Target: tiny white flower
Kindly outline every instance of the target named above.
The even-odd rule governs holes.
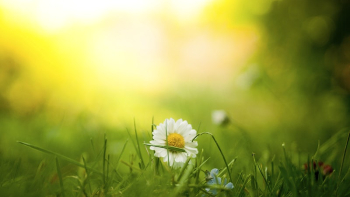
[[[155,151],[155,157],[162,157],[164,162],[169,162],[169,166],[180,167],[184,163],[185,163],[188,157],[195,158],[198,153],[197,147],[198,145],[197,141],[191,141],[196,135],[197,133],[187,121],[180,119],[175,122],[175,120],[171,118],[165,120],[164,123],[160,123],[153,132],[153,140],[149,143],[156,145],[166,146],[167,144],[166,140],[168,140],[168,146],[171,146],[183,149],[185,152],[176,151],[172,150],[168,150],[165,148],[151,146],[150,149]]]
[[[219,125],[223,125],[229,122],[229,119],[225,111],[223,110],[214,110],[212,113],[212,122],[215,124]]]

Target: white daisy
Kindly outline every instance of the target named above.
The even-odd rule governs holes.
[[[169,162],[170,166],[178,167],[185,163],[188,157],[195,158],[198,153],[197,147],[198,145],[197,141],[191,141],[196,135],[196,130],[192,129],[192,126],[186,121],[180,119],[176,121],[172,118],[164,120],[164,123],[160,123],[153,132],[153,140],[149,142],[154,145],[167,146],[166,139],[168,140],[168,146],[171,146],[183,149],[185,152],[171,150],[167,150],[166,148],[151,146],[150,149],[155,151],[155,157],[162,157],[164,162]]]

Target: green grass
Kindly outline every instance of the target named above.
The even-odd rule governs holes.
[[[212,134],[205,132],[198,134],[199,152],[196,158],[188,159],[182,168],[174,169],[154,156],[147,143],[151,139],[150,135],[141,139],[135,124],[134,135],[128,131],[129,139],[108,139],[109,133],[97,140],[86,141],[83,147],[85,151],[78,153],[76,148],[71,154],[74,158],[64,155],[58,148],[47,146],[43,147],[39,144],[34,144],[19,141],[20,149],[29,155],[15,159],[1,160],[0,165],[1,174],[0,183],[0,196],[171,196],[215,196],[205,190],[206,188],[215,189],[219,192],[216,196],[326,196],[350,196],[350,191],[348,190],[350,171],[347,155],[348,133],[344,130],[339,132],[327,141],[319,145],[313,154],[298,151],[289,144],[284,144],[277,150],[262,150],[255,146],[251,147],[258,153],[252,153],[238,141],[246,140],[244,135],[236,136],[236,143],[228,144],[223,138],[217,138]],[[218,176],[233,183],[234,189],[228,189],[221,185],[206,185],[206,172],[214,168],[219,168]],[[317,174],[316,169],[309,167],[307,171],[302,167],[304,163],[312,163],[322,161],[333,166],[334,171],[329,175],[322,175],[321,171]],[[236,144],[232,155],[229,147]],[[34,152],[40,154],[31,159]],[[146,133],[151,133],[153,128]],[[119,145],[114,145],[122,141]],[[118,147],[116,151],[113,147]]]

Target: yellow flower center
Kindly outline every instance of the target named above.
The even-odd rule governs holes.
[[[168,145],[171,146],[177,147],[180,148],[184,148],[185,144],[185,142],[183,136],[180,136],[182,135],[175,133],[171,133],[173,134],[169,134],[168,137]]]

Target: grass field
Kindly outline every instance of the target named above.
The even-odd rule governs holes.
[[[199,152],[196,158],[187,160],[182,168],[173,168],[154,155],[153,151],[143,144],[152,140],[151,129],[155,128],[150,121],[149,130],[141,131],[131,125],[129,129],[112,130],[107,128],[96,133],[85,134],[76,132],[67,139],[63,136],[56,135],[52,141],[44,140],[28,136],[24,137],[17,136],[17,140],[24,139],[28,141],[13,141],[1,145],[9,148],[2,148],[0,191],[2,196],[214,196],[213,191],[217,192],[216,196],[348,196],[349,174],[350,165],[347,151],[348,135],[347,130],[340,131],[308,152],[300,151],[294,144],[279,142],[261,147],[259,143],[255,144],[255,139],[248,139],[250,134],[243,130],[239,132],[230,126],[218,127],[214,133],[199,135],[197,139]],[[212,177],[208,174],[213,168],[217,168],[222,181],[221,185],[206,184]],[[233,189],[225,188],[224,179],[233,184]],[[197,133],[204,133],[205,128],[200,126]],[[319,166],[317,162],[324,162],[323,166]],[[306,164],[315,162],[315,166]],[[328,164],[332,168],[324,168]]]

